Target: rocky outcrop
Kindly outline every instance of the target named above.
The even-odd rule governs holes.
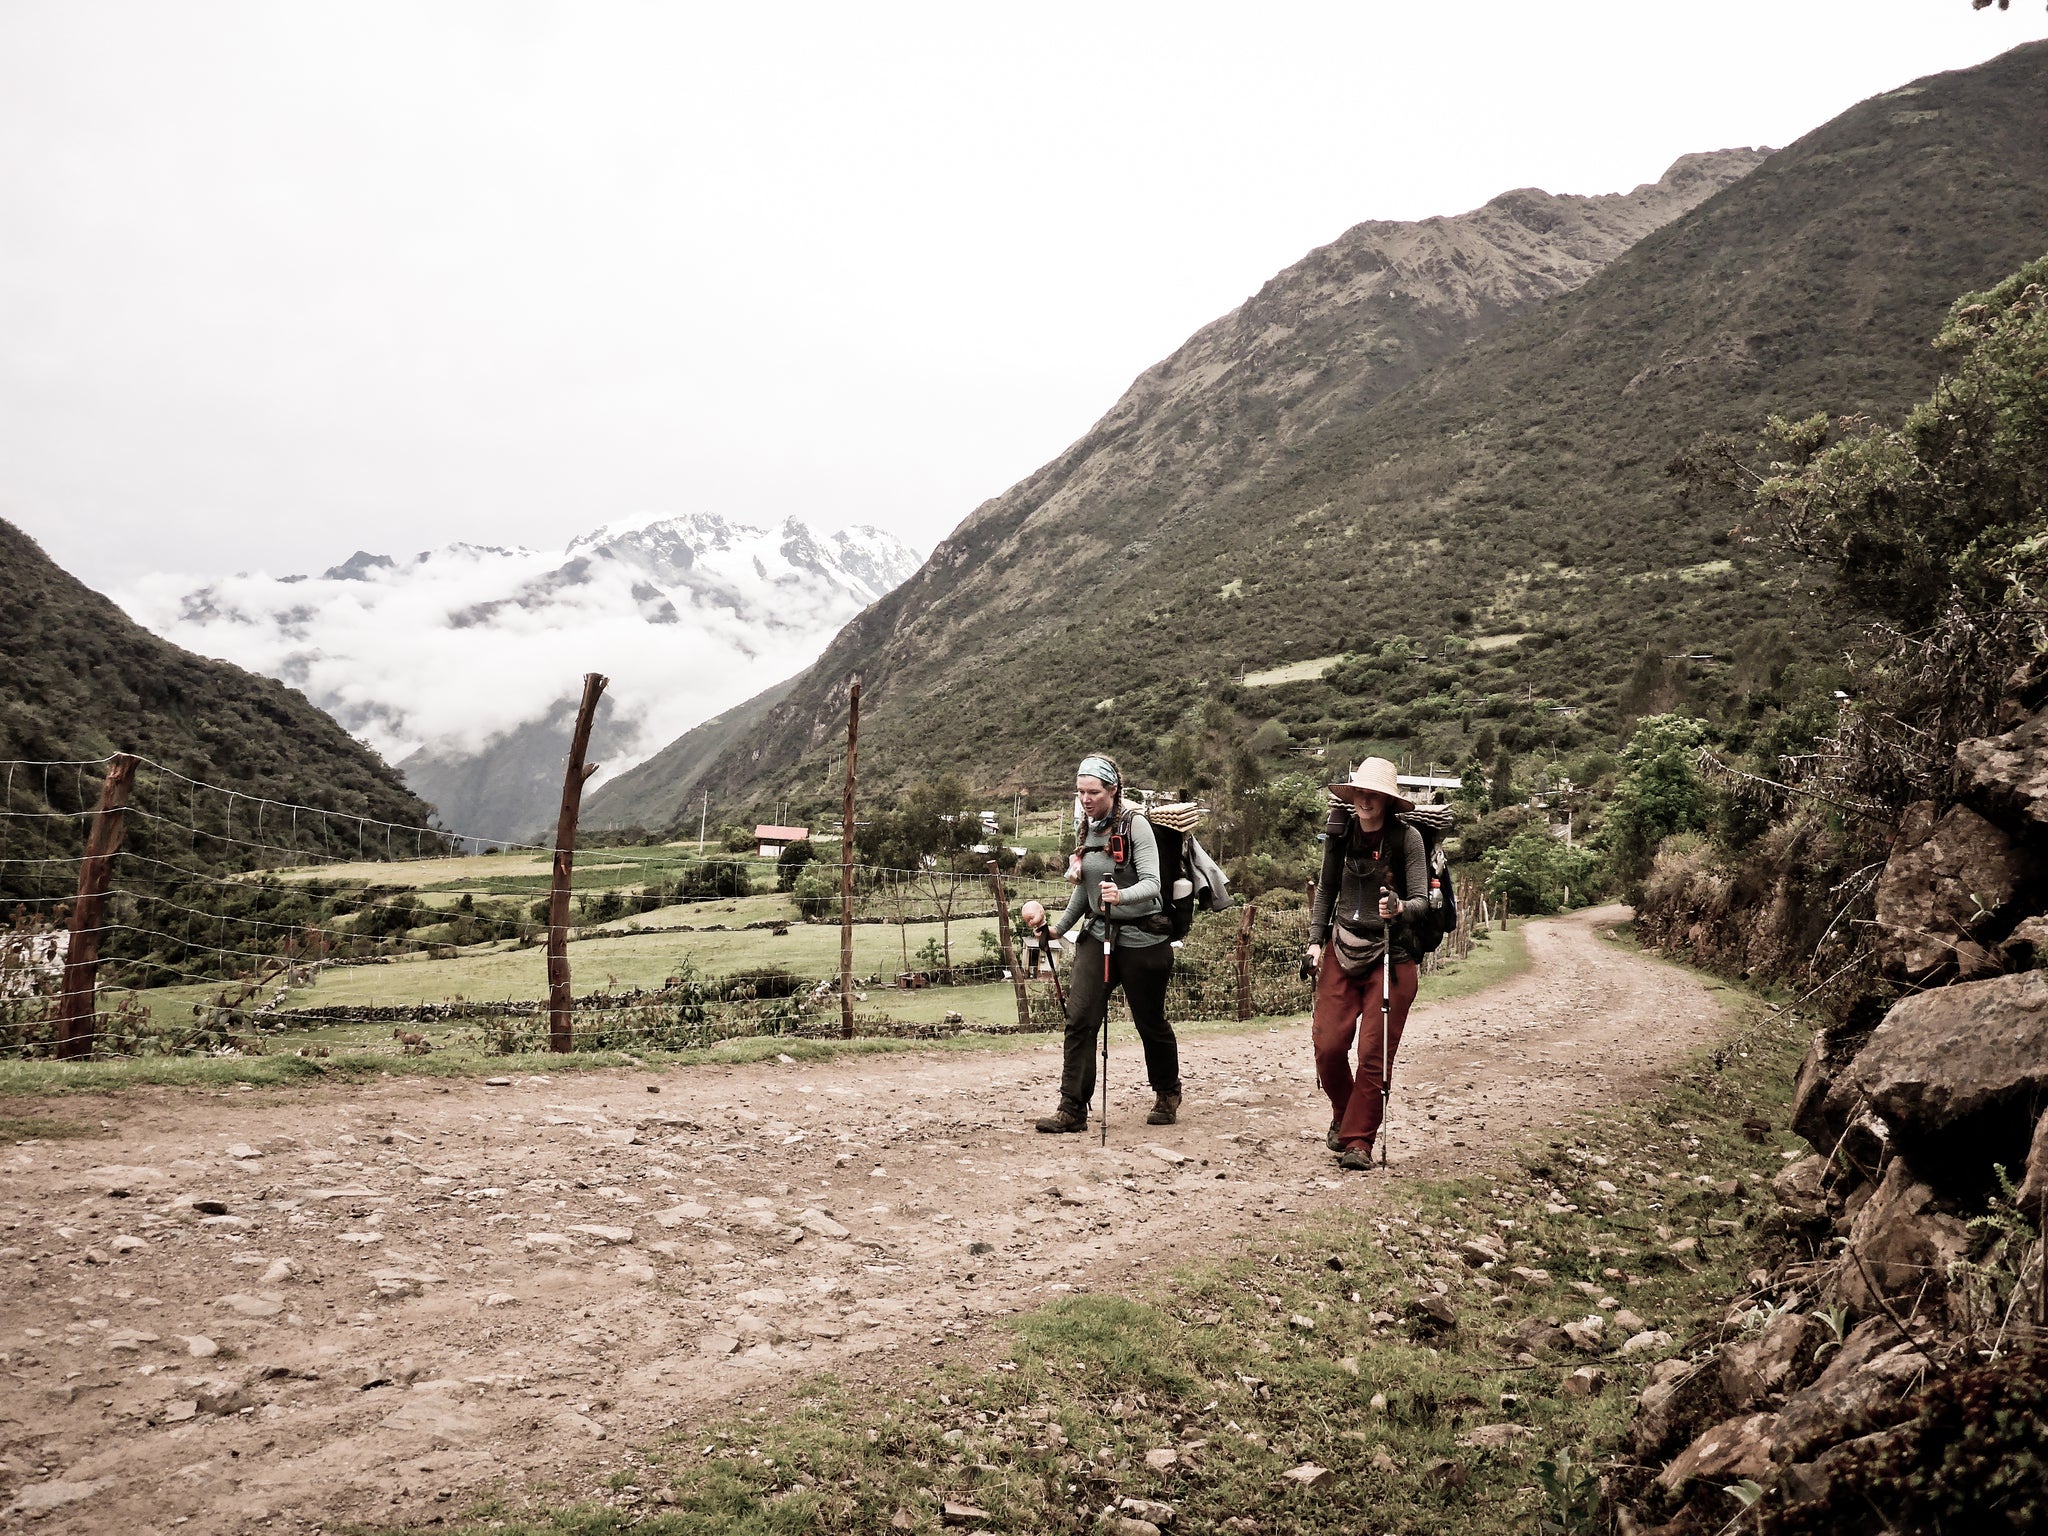
[[[1874,1193],[1856,1209],[1843,1252],[1830,1280],[1832,1298],[1862,1316],[1881,1310],[1886,1299],[1943,1295],[1946,1289],[1951,1268],[1970,1248],[1970,1233],[1965,1222],[1943,1206],[1934,1189],[1914,1175],[1904,1158],[1894,1158]]]
[[[1997,1486],[2009,1468],[2031,1466],[2027,1513],[2006,1525],[1941,1524],[1940,1529],[2032,1528],[2042,1516],[2038,1464],[2027,1461],[2048,1433],[2048,1299],[2043,1296],[2041,1227],[2048,1222],[2048,839],[2048,711],[2030,682],[2019,722],[2002,735],[1965,743],[1956,756],[1956,803],[1909,806],[1875,892],[1868,944],[1891,986],[1917,989],[1886,1007],[1886,990],[1872,989],[1813,1038],[1795,1081],[1792,1123],[1814,1154],[1790,1163],[1772,1182],[1789,1254],[1778,1275],[1783,1310],[1751,1335],[1722,1345],[1710,1360],[1668,1367],[1644,1389],[1632,1436],[1638,1460],[1661,1465],[1629,1518],[1660,1519],[1667,1534],[1719,1531],[1729,1518],[1724,1489],[1747,1480],[1764,1489],[1758,1528],[1809,1533],[1872,1529],[1870,1510],[1917,1498],[1944,1513],[2017,1509]],[[1959,1463],[1953,1451],[1961,1424],[1970,1426],[1971,1449]]]
[[[1957,750],[1956,777],[1963,798],[1992,817],[2024,823],[2039,831],[2048,831],[2048,710],[2043,710],[2012,730],[1996,736],[1965,741]]]
[[[1825,1335],[1825,1326],[1811,1315],[1793,1312],[1779,1316],[1754,1339],[1724,1345],[1717,1358],[1721,1389],[1727,1401],[1740,1411],[1757,1407],[1804,1375],[1813,1361]]]
[[[1994,930],[2025,883],[2030,865],[2012,837],[1966,805],[1955,805],[1939,816],[1934,802],[1920,802],[1908,807],[1897,843],[1875,892],[1876,953],[1886,972],[1916,982],[1945,969],[1966,979],[1995,973],[2000,966],[1983,939]]]
[[[2022,972],[2038,968],[2048,962],[2048,917],[2035,916],[2024,919],[2016,925],[1999,949],[1999,957],[2004,969],[2010,972]]]
[[[1832,1088],[1828,1101],[1845,1115],[1854,1106],[1865,1107],[1883,1119],[1898,1150],[1929,1176],[1954,1177],[1965,1165],[1987,1179],[1991,1163],[2020,1168],[2037,1116],[2048,1103],[2048,973],[2031,972],[1940,988],[1909,997],[1896,1005]]]

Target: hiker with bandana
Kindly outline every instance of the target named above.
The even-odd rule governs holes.
[[[1077,842],[1076,888],[1065,910],[1052,923],[1054,934],[1073,934],[1060,1098],[1056,1112],[1037,1121],[1038,1132],[1067,1133],[1085,1131],[1096,1084],[1095,1041],[1105,1025],[1110,991],[1121,985],[1142,1045],[1155,1104],[1146,1121],[1154,1125],[1174,1124],[1182,1099],[1177,1040],[1165,1014],[1165,993],[1175,963],[1155,835],[1147,817],[1122,802],[1120,769],[1107,755],[1091,754],[1079,764],[1075,789],[1084,819]]]

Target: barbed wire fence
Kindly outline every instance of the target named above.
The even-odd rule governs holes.
[[[334,968],[481,957],[550,943],[566,953],[595,939],[794,928],[837,921],[896,929],[894,962],[855,973],[757,962],[710,973],[681,947],[658,984],[570,992],[567,1049],[684,1049],[751,1034],[842,1034],[841,988],[854,998],[857,1032],[907,1035],[1059,1028],[1063,1017],[1048,976],[1029,977],[1022,944],[1007,929],[1011,908],[1034,896],[1056,913],[1070,894],[1065,880],[926,866],[912,869],[853,864],[851,890],[842,896],[836,861],[808,865],[833,877],[807,886],[799,869],[788,912],[740,924],[632,921],[651,912],[690,914],[754,893],[759,858],[668,846],[578,849],[586,862],[564,875],[554,847],[378,819],[345,804],[300,804],[212,784],[130,753],[89,761],[0,760],[0,1058],[266,1053],[341,1024],[393,1024],[392,1052],[432,1047],[421,1029],[462,1025],[461,1041],[491,1055],[564,1047],[547,997],[470,1000],[457,993],[405,1002],[292,1006],[291,995]],[[1301,1013],[1311,1005],[1312,985],[1299,970],[1310,914],[1300,906],[1201,915],[1181,948],[1168,996],[1169,1016],[1187,1020]],[[910,992],[1009,985],[1015,1022],[966,1017],[997,1012],[982,995],[934,1020],[894,1017],[938,1010],[908,1006]],[[1465,930],[1445,940],[1447,954],[1470,948]],[[1110,1017],[1128,1021],[1119,992]],[[559,888],[565,919],[552,918]]]
[[[348,809],[265,798],[191,777],[145,758],[120,753],[98,761],[0,761],[0,1056],[116,1057],[264,1051],[292,1033],[345,1023],[472,1024],[478,1046],[511,1052],[549,1045],[541,999],[291,1007],[288,995],[333,968],[493,953],[534,946],[550,936],[551,847],[384,820]],[[904,869],[857,864],[847,918],[897,929],[897,965],[853,978],[863,997],[862,1029],[895,1034],[995,1026],[906,1023],[892,1018],[877,991],[1017,983],[1008,966],[952,931],[999,915],[998,884],[1013,903],[1036,897],[1056,911],[1068,896],[1064,881],[927,867]],[[748,1033],[820,1033],[840,976],[781,965],[736,966],[711,976],[682,953],[660,985],[573,994],[575,1047],[683,1047]],[[587,861],[568,881],[583,909],[561,937],[565,945],[614,936],[636,914],[751,895],[759,859],[666,848],[582,849]],[[840,916],[837,897],[809,901],[796,891],[790,915],[740,925],[771,930]],[[1056,1027],[1056,1008],[1045,981],[1023,992],[1019,1026]],[[632,924],[637,936],[724,931],[721,922]],[[483,903],[436,904],[436,885],[493,892]],[[1186,989],[1192,1001],[1226,990],[1199,980]]]

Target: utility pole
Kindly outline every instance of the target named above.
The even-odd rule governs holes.
[[[547,971],[549,987],[549,1049],[555,1053],[572,1050],[572,984],[566,944],[575,845],[583,786],[599,765],[585,763],[596,708],[609,680],[596,672],[586,674],[565,772],[553,861],[547,947]]]
[[[853,933],[852,914],[853,864],[855,833],[856,754],[861,683],[856,675],[850,682],[845,779],[842,805],[841,938],[841,977],[842,1037],[850,1040],[854,1035],[853,996]]]
[[[708,816],[708,788],[703,793],[703,798],[700,808],[700,819],[699,852],[701,858],[705,843],[706,821]]]

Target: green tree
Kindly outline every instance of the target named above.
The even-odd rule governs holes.
[[[809,838],[789,842],[782,850],[777,861],[777,890],[784,892],[792,891],[802,867],[820,858],[817,849]]]
[[[1503,740],[1494,759],[1490,789],[1491,805],[1494,810],[1501,810],[1513,805],[1519,797],[1517,789],[1513,781],[1513,763],[1510,747]]]
[[[1569,847],[1546,826],[1532,824],[1516,834],[1506,845],[1488,852],[1483,860],[1488,895],[1506,903],[1512,911],[1527,914],[1545,914],[1557,911],[1568,899],[1585,900],[1597,879],[1597,862],[1592,852],[1582,847]]]
[[[1621,754],[1621,774],[1606,810],[1604,833],[1617,873],[1624,882],[1637,881],[1648,867],[1660,840],[1673,833],[1698,829],[1706,825],[1711,799],[1696,758],[1708,731],[1701,721],[1668,713],[1643,719]]]
[[[840,893],[840,871],[838,867],[814,860],[797,866],[790,888],[800,916],[806,922],[823,921],[837,909]]]

